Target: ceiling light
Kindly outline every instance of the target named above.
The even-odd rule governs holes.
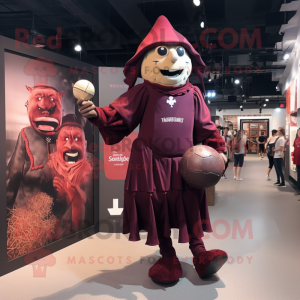
[[[32,47],[39,48],[43,48],[47,45],[39,44],[35,44],[31,46],[34,46]]]
[[[280,111],[280,108],[276,108],[276,111]]]
[[[283,57],[284,60],[288,60],[289,58],[289,54],[287,52]]]
[[[204,23],[203,20],[200,24],[201,28],[204,28]]]
[[[199,6],[200,4],[200,0],[193,0],[193,2],[195,6]]]
[[[212,79],[210,78],[208,80],[210,83]]]
[[[79,44],[74,47],[75,51],[79,51],[78,52],[82,50],[82,48]]]
[[[263,106],[265,106],[263,107],[267,106],[266,102]]]
[[[211,91],[207,91],[207,96],[208,98],[213,97],[217,96],[216,95],[216,92],[212,90]]]
[[[212,103],[210,102],[212,101],[208,100],[208,104]]]
[[[242,104],[240,107],[241,108],[243,108]]]
[[[234,82],[235,84],[239,84],[240,82],[239,78],[238,80],[237,78]]]
[[[266,99],[264,100],[268,102],[269,100],[270,99]]]

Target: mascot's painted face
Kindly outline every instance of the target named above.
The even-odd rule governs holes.
[[[64,93],[59,93],[55,90],[50,87],[36,87],[32,88],[25,86],[30,93],[29,101],[26,105],[29,119],[31,126],[37,131],[43,134],[48,135],[52,135],[59,130],[62,120],[62,110],[61,99]]]
[[[86,155],[86,151],[87,141],[85,140],[85,136],[83,130],[77,127],[70,126],[66,126],[61,128],[58,138],[56,142],[57,148],[57,152],[60,159],[67,165],[72,165],[77,163],[84,159]]]
[[[191,60],[187,52],[184,47],[177,45],[162,45],[157,47],[146,52],[145,56],[142,63],[141,70],[142,78],[151,82],[166,86],[177,86],[185,84],[192,71],[192,65]]]

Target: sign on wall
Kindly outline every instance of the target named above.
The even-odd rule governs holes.
[[[124,195],[124,183],[128,167],[132,143],[138,135],[138,127],[130,135],[126,137],[120,142],[114,145],[106,145],[104,142],[102,137],[100,135],[100,159],[103,166],[99,173],[100,189],[100,219],[99,230],[102,232],[122,232]],[[108,67],[99,67],[99,106],[102,107],[107,106],[121,95],[127,91],[128,87],[123,81],[125,77],[124,77],[122,68]],[[137,84],[144,82],[140,78]]]

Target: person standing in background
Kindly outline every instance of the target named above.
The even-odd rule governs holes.
[[[296,166],[297,174],[297,187],[298,189],[295,195],[300,195],[300,128],[298,128],[297,132],[297,136],[295,140],[293,145],[294,147],[294,158],[293,162]],[[297,200],[300,201],[300,199]]]
[[[246,136],[246,146],[247,152],[249,149],[249,145],[250,141],[249,137]]]
[[[273,167],[274,163],[274,154],[273,150],[276,142],[279,137],[277,135],[277,130],[275,129],[273,130],[272,131],[272,136],[267,139],[266,149],[267,155],[269,162],[269,166],[267,171],[266,180],[270,180],[271,179],[269,175]]]
[[[273,184],[276,185],[280,187],[286,187],[284,175],[282,169],[282,164],[283,160],[282,155],[285,143],[285,139],[284,137],[285,131],[283,127],[279,127],[278,132],[278,138],[275,144],[275,146],[273,150],[274,152],[274,164],[277,176],[277,182]],[[281,178],[281,183],[280,181]]]
[[[262,160],[264,157],[265,146],[264,148],[265,141],[265,137],[266,138],[263,131],[262,133],[261,131],[261,135],[257,138],[257,142],[259,147],[258,152],[259,150],[259,158],[260,156]]]
[[[237,134],[233,141],[234,159],[234,166],[233,170],[234,174],[234,179],[238,181],[242,181],[243,180],[240,176],[244,161],[244,157],[247,151],[246,146],[246,140],[244,135],[243,137],[243,130],[239,130],[237,133]]]
[[[222,138],[223,138],[225,142],[225,146],[227,149],[227,162],[225,164],[225,169],[222,177],[223,179],[227,179],[226,175],[225,173],[229,163],[230,157],[230,153],[231,141],[230,137],[228,133],[229,133],[229,129],[230,128],[226,127],[223,129],[223,133]]]

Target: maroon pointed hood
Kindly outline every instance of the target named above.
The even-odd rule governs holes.
[[[123,72],[126,78],[125,78],[124,82],[129,85],[129,89],[134,86],[137,79],[137,77],[141,77],[141,65],[145,54],[148,50],[156,47],[160,45],[173,44],[177,44],[184,47],[188,52],[190,56],[192,63],[192,72],[199,78],[201,85],[202,92],[204,93],[205,91],[203,80],[203,74],[205,69],[205,65],[202,60],[199,53],[196,51],[186,38],[176,31],[165,16],[160,16],[157,20],[152,28],[148,34],[141,43],[138,48],[135,54],[125,65]]]

